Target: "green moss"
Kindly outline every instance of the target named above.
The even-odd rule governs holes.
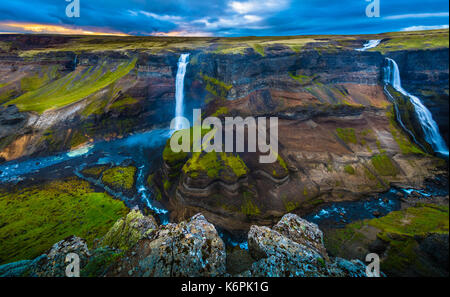
[[[20,83],[21,89],[23,92],[27,92],[36,90],[45,85],[54,79],[58,76],[58,70],[56,66],[51,66],[53,67],[44,67],[40,73],[35,73],[35,74],[31,76],[27,76],[21,79]]]
[[[116,101],[112,104],[111,103],[110,109],[118,110],[122,110],[127,108],[137,103],[138,101],[138,100],[128,95],[125,95],[124,97]]]
[[[229,111],[227,107],[222,107],[218,108],[211,116],[214,117],[218,117],[226,115],[230,112]]]
[[[252,200],[252,194],[248,192],[244,192],[243,197],[244,197],[244,201],[242,205],[241,206],[241,212],[246,215],[249,216],[256,216],[260,214],[260,211],[258,207]]]
[[[226,98],[228,94],[228,93],[232,87],[232,85],[226,84],[227,83],[221,81],[216,78],[210,77],[201,73],[200,72],[200,76],[203,80],[207,84],[205,88],[210,94],[216,97],[222,98]]]
[[[303,85],[311,84],[313,82],[313,78],[309,76],[303,75],[296,75],[293,73],[289,72],[289,75],[290,77],[298,82]]]
[[[395,118],[393,110],[391,108],[391,110],[387,112],[387,117],[389,118],[390,122],[390,130],[391,134],[398,145],[400,149],[403,154],[418,154],[425,155],[425,152],[424,152],[409,140],[408,137],[403,134],[399,128],[395,120]]]
[[[385,154],[379,154],[374,156],[373,156],[371,160],[371,163],[379,175],[383,176],[395,176],[399,173],[398,169],[393,163],[391,159]]]
[[[96,179],[100,178],[101,174],[109,167],[102,165],[97,165],[99,166],[95,166],[84,169],[80,172],[84,175],[96,178]]]
[[[354,175],[355,173],[355,168],[354,170],[353,166],[349,165],[346,165],[344,168],[344,170],[347,174]]]
[[[128,211],[123,202],[113,199],[108,194],[96,192],[88,183],[76,178],[70,178],[60,181],[54,181],[43,184],[25,188],[16,188],[11,191],[0,190],[0,237],[1,241],[0,258],[0,264],[26,259],[32,259],[40,255],[50,248],[53,244],[71,235],[75,235],[86,239],[89,245],[93,244],[94,239],[104,235],[117,219],[125,215]]]
[[[336,131],[339,138],[343,141],[348,144],[350,143],[355,144],[357,144],[357,140],[355,132],[356,131],[352,128],[337,128]]]
[[[169,180],[165,180],[163,184],[164,190],[167,191],[169,190],[172,184],[171,183]]]
[[[403,50],[410,50],[438,48],[449,48],[449,35],[448,30],[437,30],[423,31],[407,32],[389,33],[385,34],[386,40],[381,43],[380,45],[370,51],[379,51],[383,54],[387,52]]]
[[[86,135],[79,131],[74,131],[76,132],[72,133],[70,145],[72,149],[73,148],[76,147],[89,141],[89,139]]]
[[[256,52],[262,56],[265,56],[264,46],[260,44],[251,44],[252,47],[255,51]]]
[[[209,178],[218,178],[222,172],[222,171],[227,169],[233,173],[238,178],[246,174],[248,170],[245,164],[240,157],[229,153],[223,153],[209,152],[207,153],[194,153],[191,159],[190,158],[183,167],[183,171],[187,174],[202,173],[202,172],[207,174]]]
[[[116,221],[114,225],[111,228],[105,235],[100,242],[101,246],[106,246],[126,251],[133,247],[140,239],[144,237],[147,232],[151,232],[151,228],[156,227],[156,222],[154,222],[154,226],[150,225],[148,230],[142,229],[146,227],[142,222],[144,219],[148,220],[150,219],[149,224],[154,220],[153,219],[145,218],[143,214],[138,210],[131,210],[127,215],[127,216]]]
[[[108,71],[102,67],[98,67],[83,78],[81,73],[77,70],[36,90],[27,93],[11,101],[10,104],[16,104],[21,111],[33,111],[41,113],[47,110],[63,107],[83,99],[97,92],[118,80],[128,74],[135,66],[137,59],[134,59],[130,62],[120,64],[115,71]]]
[[[299,208],[300,205],[299,202],[293,201],[288,201],[285,199],[283,199],[283,202],[286,212],[291,212],[298,208]]]
[[[115,167],[104,171],[102,178],[102,182],[116,190],[125,190],[129,191],[133,189],[135,183],[136,167],[132,166],[123,167],[119,166],[120,167]]]
[[[111,265],[118,261],[124,254],[124,252],[118,251],[112,249],[106,248],[99,248],[92,251],[92,255],[89,259],[88,263],[81,269],[80,273],[81,277],[98,277],[103,275],[107,272]]]

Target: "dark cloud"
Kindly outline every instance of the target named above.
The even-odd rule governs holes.
[[[329,34],[376,33],[390,31],[396,31],[415,26],[433,26],[448,25],[449,4],[447,0],[381,0],[381,18],[368,18],[365,14],[365,8],[369,3],[364,0],[343,0],[339,1],[319,0],[204,0],[81,0],[81,18],[68,18],[65,14],[65,8],[68,3],[64,0],[2,0],[0,4],[0,31],[9,29],[1,24],[12,22],[34,23],[87,28],[96,28],[100,31],[106,30],[130,34],[143,35],[173,32],[189,35],[206,34],[224,36],[257,35]]]

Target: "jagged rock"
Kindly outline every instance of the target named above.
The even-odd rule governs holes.
[[[123,250],[127,250],[134,246],[137,242],[147,234],[153,230],[159,228],[155,220],[152,216],[145,216],[138,210],[131,210],[125,218],[119,219],[103,238],[100,244],[102,246],[107,246]]]
[[[149,239],[143,239],[123,257],[107,275],[129,276],[160,277],[177,276],[181,277],[212,276],[220,276],[225,274],[225,262],[226,258],[225,247],[214,226],[207,221],[201,214],[197,214],[188,221],[177,224],[170,224],[163,226],[158,230],[149,235]]]
[[[241,274],[242,276],[249,275],[256,277],[311,277],[334,276],[365,276],[365,266],[361,261],[357,260],[348,261],[343,259],[337,258],[332,261],[328,260],[325,248],[321,242],[322,237],[322,233],[315,224],[312,224],[292,214],[289,214],[284,216],[280,222],[272,229],[266,227],[252,226],[249,233],[248,238],[249,251],[254,258],[258,260],[252,266],[249,272],[245,272]],[[291,231],[288,226],[293,226]]]
[[[320,254],[323,258],[328,258],[328,257],[323,241],[323,234],[316,224],[307,221],[293,214],[286,214],[272,229],[300,244],[304,245]]]

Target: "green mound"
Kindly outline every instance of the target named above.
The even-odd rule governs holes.
[[[0,259],[0,264],[26,259],[32,259],[44,253],[55,243],[71,235],[75,235],[86,239],[90,246],[94,239],[103,236],[118,219],[126,214],[128,210],[122,201],[114,200],[109,194],[96,192],[88,183],[77,178],[69,178],[61,181],[53,181],[48,183],[27,188],[17,188],[12,191],[0,190],[0,240],[1,244]]]
[[[116,167],[104,171],[102,178],[102,182],[116,190],[120,191],[123,190],[130,191],[133,189],[135,182],[135,177],[137,169],[133,166],[128,166],[124,167],[120,166]]]

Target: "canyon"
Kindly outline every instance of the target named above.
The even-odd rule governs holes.
[[[334,203],[349,203],[379,197],[393,188],[423,190],[432,181],[445,188],[448,174],[448,30],[353,36],[312,36],[221,38],[80,37],[25,35],[1,35],[0,41],[0,194],[4,197],[20,194],[21,189],[46,190],[48,179],[61,180],[68,185],[84,181],[93,187],[85,192],[104,192],[110,199],[122,201],[128,209],[137,207],[146,215],[154,215],[155,224],[182,224],[199,214],[230,242],[250,245],[249,232],[257,232],[254,226],[274,226],[287,214],[305,217]],[[277,162],[268,164],[258,162],[261,152],[251,153],[176,153],[171,150],[169,125],[175,114],[188,116],[193,108],[202,108],[204,118],[214,115],[224,122],[226,117],[278,117],[279,148]],[[428,140],[410,98],[385,81],[389,58],[394,60],[401,76],[401,86],[411,95],[416,96],[431,113],[447,148],[447,157],[435,152]],[[250,269],[252,275],[265,275],[264,268],[273,265],[275,255],[265,254],[263,258],[259,252],[251,252],[254,260],[264,261]],[[143,256],[165,231],[160,235],[139,243],[135,253]],[[409,40],[428,38],[421,48]],[[372,47],[360,51],[369,40],[380,40]],[[27,259],[39,256],[44,251],[37,248]],[[176,98],[183,96],[182,105],[177,106]],[[334,274],[319,268],[318,274]],[[128,267],[136,258],[120,265]],[[377,216],[370,213],[364,218],[373,219]],[[182,81],[177,75],[183,66]],[[434,196],[444,197],[448,195],[448,191]],[[336,256],[340,256],[337,248],[331,248]],[[361,259],[361,254],[345,252]],[[130,269],[125,269],[117,274],[127,274]],[[213,257],[225,257],[221,251]],[[219,267],[220,275],[225,274],[223,267]],[[115,220],[123,213],[117,210]]]

